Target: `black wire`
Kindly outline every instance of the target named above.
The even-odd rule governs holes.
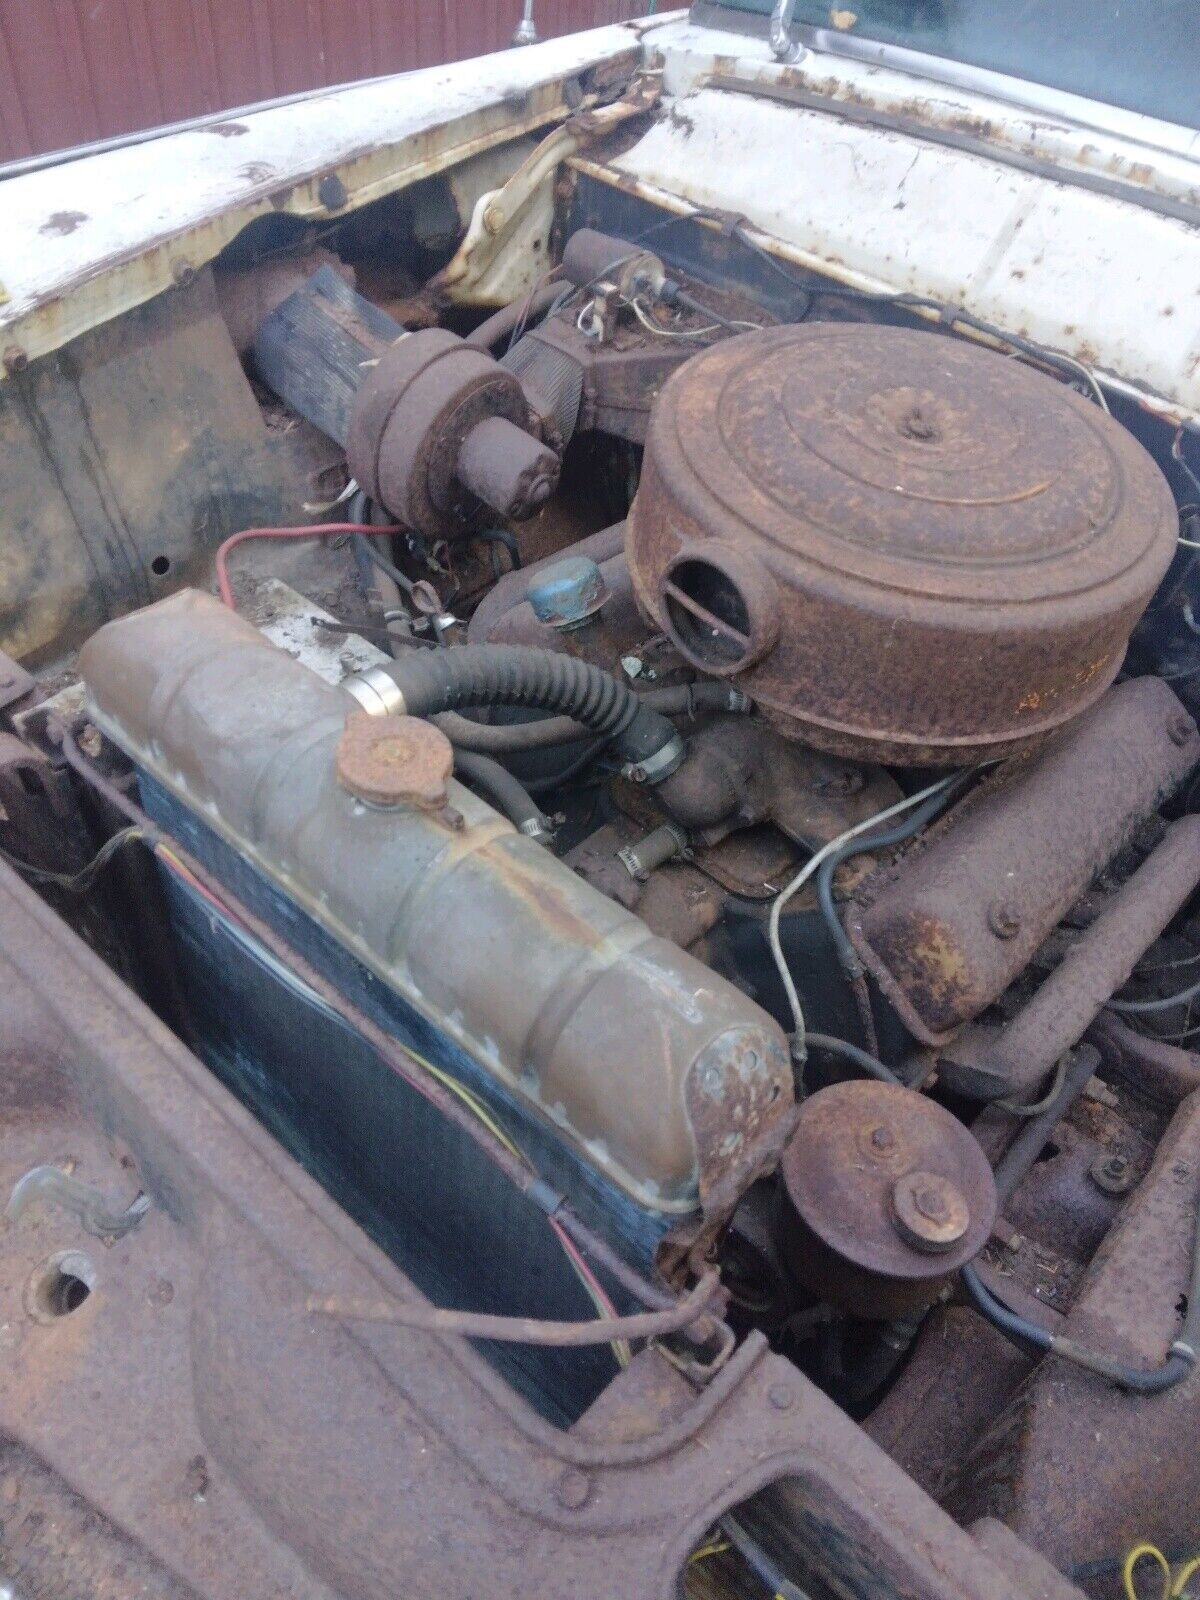
[[[1186,989],[1160,999],[1144,1001],[1121,1001],[1111,1000],[1107,1003],[1108,1008],[1121,1013],[1142,1014],[1166,1010],[1190,1000],[1200,994],[1200,980]]]
[[[378,569],[396,582],[403,592],[410,595],[414,586],[413,581],[375,548],[372,538],[365,534],[359,533],[352,536],[356,551]]]
[[[1125,1556],[1117,1555],[1079,1563],[1064,1569],[1064,1576],[1073,1581],[1082,1581],[1119,1574],[1123,1568]],[[1163,1555],[1171,1565],[1187,1560],[1196,1553],[1197,1545],[1194,1541],[1188,1545],[1163,1547]]]
[[[841,1058],[876,1080],[903,1087],[901,1080],[896,1073],[875,1056],[853,1044],[835,1037],[810,1031],[805,1034],[806,1049],[823,1051]]]
[[[585,750],[563,770],[551,776],[540,777],[527,781],[525,787],[531,795],[538,795],[562,786],[582,772],[600,753],[609,741],[607,737],[590,742]]]
[[[1185,459],[1183,452],[1183,439],[1188,436],[1186,428],[1181,424],[1178,429],[1171,453],[1172,457],[1180,467],[1195,492],[1200,496],[1200,479]]]
[[[59,872],[40,867],[19,858],[0,848],[0,859],[32,883],[56,887],[73,894],[84,894],[92,887],[100,873],[124,845],[142,838],[142,828],[131,825],[110,836],[91,859],[81,868],[72,873]]]
[[[1188,1040],[1200,1032],[1200,1022],[1188,1027],[1179,1033],[1167,1035],[1148,1034],[1142,1035],[1153,1043],[1172,1044],[1170,1045],[1180,1044]]]
[[[978,317],[964,308],[910,293],[877,292],[827,283],[814,274],[815,281],[806,281],[749,235],[741,223],[711,212],[698,210],[684,216],[668,219],[639,235],[639,240],[668,220],[718,221],[723,232],[736,239],[795,288],[809,296],[818,295],[861,303],[885,304],[904,309],[933,311],[948,328],[959,323],[1054,367],[1074,383],[1081,375],[1080,366],[1047,348]],[[1180,456],[1180,463],[1200,493],[1200,483]],[[1097,381],[1090,377],[1090,382],[1099,390]]]
[[[676,291],[673,297],[675,303],[694,312],[710,318],[719,325],[734,333],[746,332],[745,325],[728,318],[718,311],[700,301],[685,290],[680,289]]]
[[[973,769],[967,769],[951,784],[932,796],[900,822],[884,833],[871,832],[854,837],[824,859],[818,871],[816,888],[819,906],[843,971],[850,982],[855,983],[862,975],[862,966],[838,915],[833,896],[833,881],[837,868],[857,855],[891,848],[911,838],[952,803],[975,774]]]
[[[522,562],[518,543],[516,538],[510,530],[500,527],[493,527],[479,531],[477,537],[491,546],[494,574],[498,580],[503,574],[497,568],[497,546],[503,546],[510,558],[512,571],[521,570]]]
[[[1045,1329],[1012,1311],[986,1287],[973,1264],[969,1263],[960,1269],[960,1277],[973,1303],[982,1316],[1007,1337],[1022,1347],[1029,1346],[1044,1354],[1052,1353],[1087,1370],[1096,1372],[1129,1392],[1146,1395],[1160,1393],[1175,1386],[1195,1370],[1196,1356],[1190,1353],[1194,1322],[1199,1319],[1200,1307],[1189,1306],[1181,1332],[1158,1367],[1150,1369],[1133,1368],[1105,1357],[1098,1356],[1063,1335],[1053,1335]],[[1199,1236],[1193,1247],[1193,1278],[1198,1274]]]

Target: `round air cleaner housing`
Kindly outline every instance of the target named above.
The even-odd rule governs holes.
[[[681,366],[664,387],[652,414],[640,487],[627,524],[626,550],[637,598],[700,671],[734,679],[781,730],[841,755],[901,763],[957,764],[1013,752],[1070,719],[1099,697],[1119,670],[1130,632],[1171,562],[1177,532],[1175,501],[1159,469],[1133,436],[1092,403],[1048,375],[991,351],[936,333],[860,324],[818,323],[771,329],[723,341]]]

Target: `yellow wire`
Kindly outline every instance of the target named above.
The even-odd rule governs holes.
[[[729,1540],[717,1539],[701,1547],[692,1553],[689,1558],[689,1564],[698,1562],[718,1554],[724,1553],[732,1549]]]
[[[528,1157],[511,1139],[473,1092],[411,1048],[406,1046],[406,1051],[434,1078],[458,1097],[514,1158],[519,1160],[531,1171],[535,1170]],[[580,1271],[571,1256],[567,1254],[568,1262],[600,1318],[609,1315],[609,1310],[597,1296],[587,1279]],[[611,1348],[619,1366],[627,1367],[633,1357],[627,1341],[618,1340],[611,1343]]]
[[[687,1560],[689,1565],[729,1551],[733,1548],[731,1541],[724,1539],[717,1539],[701,1547],[692,1553]],[[773,1600],[785,1600],[784,1596],[778,1592],[774,1595]]]
[[[458,1097],[508,1152],[532,1171],[532,1164],[526,1155],[521,1151],[474,1093],[456,1080],[452,1075],[437,1067],[414,1050],[405,1045],[406,1052],[416,1060],[423,1069]]]
[[[1153,1560],[1160,1570],[1163,1580],[1161,1600],[1171,1600],[1173,1590],[1171,1568],[1165,1556],[1157,1546],[1148,1542],[1141,1542],[1133,1547],[1126,1555],[1122,1571],[1123,1582],[1126,1600],[1145,1600],[1138,1593],[1134,1583],[1134,1571],[1138,1563],[1144,1559]]]
[[[1200,1554],[1185,1561],[1176,1574],[1174,1585],[1171,1590],[1172,1600],[1179,1600],[1184,1594],[1187,1583],[1200,1569]]]
[[[513,1141],[474,1093],[461,1084],[450,1074],[439,1068],[411,1047],[405,1046],[406,1052],[432,1077],[456,1096],[488,1130],[501,1145],[530,1171],[536,1170],[528,1157]],[[599,1298],[569,1253],[564,1251],[572,1270],[599,1316],[603,1318],[609,1315],[609,1309]],[[627,1367],[633,1357],[627,1340],[612,1341],[611,1348],[619,1366]],[[182,861],[166,845],[158,844],[156,849],[188,877],[192,876]]]

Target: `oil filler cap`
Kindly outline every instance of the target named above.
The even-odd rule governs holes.
[[[431,722],[405,715],[374,716],[364,711],[355,711],[348,718],[336,752],[336,770],[339,783],[354,796],[370,805],[388,808],[409,805],[436,813],[444,809],[447,802],[447,782],[453,769],[453,749],[447,737]]]

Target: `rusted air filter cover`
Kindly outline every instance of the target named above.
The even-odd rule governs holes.
[[[1013,751],[1069,719],[1096,699],[1118,673],[1130,631],[1170,564],[1178,527],[1173,499],[1161,472],[1131,434],[1068,386],[1011,358],[933,332],[826,322],[773,329],[725,340],[689,361],[668,380],[652,414],[640,487],[627,525],[627,555],[638,600],[703,672],[734,678],[782,730],[843,755],[903,763],[959,763]]]
[[[850,1081],[822,1088],[805,1101],[780,1166],[788,1202],[783,1227],[785,1247],[794,1270],[811,1292],[853,1314],[866,1317],[900,1316],[934,1301],[948,1277],[979,1253],[989,1236],[998,1207],[992,1170],[976,1138],[947,1110],[912,1089],[874,1081]]]

